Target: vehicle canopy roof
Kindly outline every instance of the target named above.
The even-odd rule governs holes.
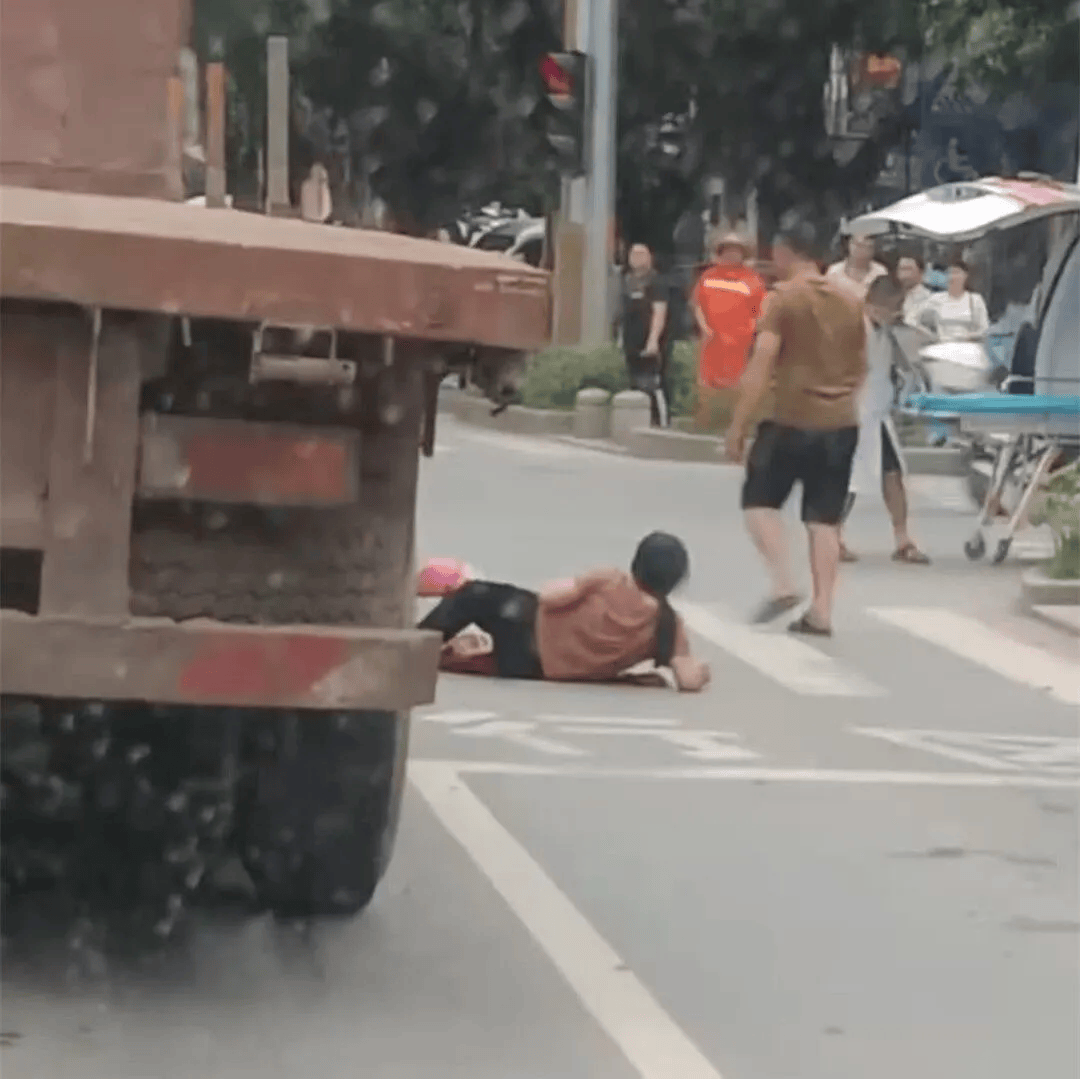
[[[1022,176],[1018,178],[985,177],[981,179],[941,185],[905,198],[884,208],[861,215],[848,223],[844,232],[854,235],[910,237],[941,241],[964,242],[975,240],[992,231],[1004,229],[1058,213],[1080,211],[1080,186],[1040,177]]]

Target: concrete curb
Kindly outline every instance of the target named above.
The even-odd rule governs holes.
[[[569,411],[531,409],[513,405],[497,416],[492,416],[493,403],[486,399],[460,393],[449,398],[449,410],[459,421],[492,430],[518,435],[541,436],[570,435],[573,428],[573,413]]]
[[[1021,578],[1021,586],[1022,600],[1026,609],[1032,611],[1039,606],[1057,606],[1080,605],[1080,579],[1057,580],[1047,577],[1041,569],[1033,568],[1023,571]]]
[[[1031,608],[1031,615],[1054,628],[1080,640],[1080,607],[1076,604],[1059,604],[1055,606],[1043,605]]]
[[[570,435],[556,435],[555,440],[560,443],[578,448],[625,457],[630,455],[628,450],[623,446],[609,439],[591,439]]]
[[[635,457],[658,460],[717,464],[724,463],[722,456],[723,446],[721,440],[713,436],[690,433],[676,430],[647,427],[636,429],[630,434],[628,442],[629,452]]]
[[[1030,613],[1036,619],[1080,640],[1080,605],[1072,604],[1062,604],[1058,605],[1039,605],[1031,608]]]

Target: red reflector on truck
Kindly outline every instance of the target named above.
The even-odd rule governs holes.
[[[293,425],[149,414],[143,421],[138,495],[146,499],[188,499],[200,501],[278,506],[331,506],[352,503],[358,498],[359,432],[345,428],[309,428]]]

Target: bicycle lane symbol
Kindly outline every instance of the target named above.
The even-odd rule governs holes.
[[[594,755],[590,750],[549,735],[572,736],[590,739],[651,739],[677,752],[680,757],[699,762],[732,762],[756,760],[759,754],[739,744],[736,734],[708,729],[682,727],[676,720],[664,718],[651,719],[553,714],[543,714],[527,719],[501,719],[496,712],[458,710],[417,715],[419,720],[449,728],[456,735],[467,738],[496,740],[547,756],[578,759]]]

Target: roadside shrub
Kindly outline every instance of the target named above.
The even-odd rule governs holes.
[[[572,409],[580,389],[598,387],[614,394],[629,388],[622,351],[614,344],[592,350],[554,347],[534,355],[529,362],[525,381],[521,393],[523,405],[531,408]],[[678,342],[673,349],[669,374],[672,416],[687,416],[691,413],[696,375],[696,345],[692,342]]]
[[[1046,575],[1053,579],[1080,579],[1080,464],[1074,464],[1057,472],[1046,484],[1042,504],[1037,512],[1032,515],[1032,524],[1048,524],[1054,536],[1055,553],[1045,566]]]

